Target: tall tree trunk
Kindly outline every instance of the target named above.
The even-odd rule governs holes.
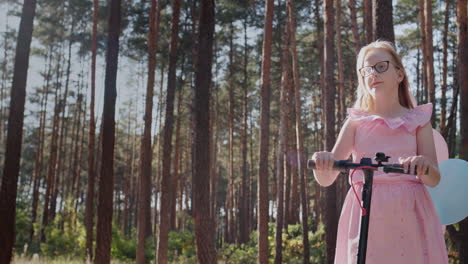
[[[393,13],[392,0],[372,0],[372,14],[373,40],[381,39],[393,42],[394,44],[395,40],[393,22]]]
[[[331,151],[335,142],[335,111],[334,100],[335,96],[334,73],[334,23],[333,0],[325,0],[325,25],[324,52],[325,56],[324,67],[324,77],[325,81],[324,86],[325,103],[324,107],[325,121],[325,149]],[[326,263],[331,264],[334,260],[336,240],[337,228],[338,221],[336,211],[336,185],[332,185],[325,190],[325,198],[326,206],[324,219],[325,223],[326,251]]]
[[[252,231],[256,229],[258,222],[258,209],[258,200],[254,199],[257,197],[256,194],[258,190],[258,187],[254,187],[259,184],[258,183],[258,181],[255,181],[255,177],[253,175],[255,175],[254,164],[254,152],[253,143],[254,139],[253,134],[254,136],[253,129],[253,121],[251,116],[250,118],[250,125],[249,127],[250,131],[250,135],[251,135],[249,143],[250,155],[250,173],[251,177],[250,178],[252,183],[251,185],[252,187],[250,191],[250,196],[251,198],[249,206],[250,206],[249,211],[250,216],[249,217],[250,231]],[[257,212],[257,214],[254,213]]]
[[[74,27],[75,29],[73,18],[72,19],[71,24],[71,29],[69,34],[68,47],[68,53],[66,73],[65,89],[61,103],[62,105],[61,110],[60,135],[58,146],[58,156],[57,165],[56,180],[59,180],[61,176],[64,162],[65,162],[64,140],[67,131],[68,123],[65,119],[66,110],[68,96],[70,76],[71,70],[72,45],[73,44],[72,37],[74,34]],[[74,175],[73,173],[69,175]]]
[[[210,163],[211,167],[210,172],[210,197],[211,209],[210,213],[213,220],[214,230],[215,234],[218,234],[218,226],[217,215],[218,209],[217,205],[218,197],[218,190],[219,174],[217,171],[217,155],[218,147],[217,149],[218,139],[218,117],[217,113],[218,105],[218,88],[216,84],[212,83],[211,101],[210,112],[210,125],[212,134],[211,139],[210,145],[211,149]],[[182,195],[181,195],[180,204],[180,208],[182,208]],[[183,189],[181,184],[181,194]],[[215,79],[217,77],[215,74]],[[216,62],[216,59],[213,60]],[[214,57],[216,58],[216,54]]]
[[[181,147],[182,149],[181,143],[181,139],[180,130],[182,115],[183,93],[182,86],[181,84],[178,92],[177,107],[177,116],[175,136],[175,146],[174,165],[174,169],[173,167],[174,172],[173,179],[172,183],[173,189],[171,196],[171,201],[170,224],[170,230],[176,230],[176,204],[177,200],[178,184],[180,180],[180,175]]]
[[[349,0],[350,18],[351,27],[354,45],[354,55],[356,56],[359,52],[361,45],[361,40],[359,36],[359,32],[358,27],[356,15],[356,0]],[[365,0],[363,1],[367,1],[369,0]]]
[[[44,155],[45,126],[46,118],[46,111],[48,103],[49,85],[50,76],[51,72],[51,59],[52,57],[51,52],[48,52],[48,56],[46,56],[46,65],[47,70],[44,78],[45,80],[45,85],[41,102],[41,109],[39,127],[39,143],[38,148],[35,159],[34,176],[32,202],[31,227],[30,236],[30,240],[33,241],[34,231],[34,225],[37,219],[37,209],[39,201],[39,190],[41,179],[43,175]]]
[[[79,215],[78,214],[78,206],[79,206],[83,203],[84,197],[83,199],[83,194],[84,194],[81,188],[82,180],[81,173],[83,160],[85,144],[85,127],[87,111],[87,100],[85,99],[83,107],[83,118],[82,122],[80,139],[81,139],[80,145],[79,147],[80,151],[78,159],[78,166],[77,170],[78,170],[79,179],[77,189],[77,191],[75,195],[76,200],[75,207],[75,214]],[[76,218],[75,218],[73,223],[75,228],[78,219]],[[87,90],[86,93],[88,92]],[[81,202],[80,200],[81,197]]]
[[[94,223],[93,219],[94,213],[94,200],[95,178],[95,169],[94,165],[95,159],[95,130],[96,126],[95,117],[95,109],[96,71],[97,39],[97,34],[98,12],[99,4],[98,0],[93,0],[93,21],[91,47],[91,79],[90,110],[90,114],[88,142],[88,168],[87,187],[86,202],[85,215],[86,237],[86,257],[89,262],[93,260],[93,229]]]
[[[96,251],[95,264],[105,264],[110,263],[110,250],[112,235],[113,194],[114,186],[114,172],[113,167],[114,163],[115,117],[116,84],[118,64],[119,42],[120,27],[121,21],[121,0],[111,0],[110,4],[109,29],[107,47],[106,66],[105,85],[104,104],[102,121],[103,125],[102,138],[102,143],[101,170],[99,183],[98,213],[97,226]]]
[[[258,260],[259,264],[268,264],[268,206],[268,165],[269,143],[269,137],[270,133],[269,129],[270,119],[270,81],[271,63],[272,29],[274,2],[273,0],[267,0],[265,3],[265,13],[264,34],[262,54],[262,61],[261,72],[262,76],[261,95],[260,139],[259,160],[259,170],[257,186],[258,190],[258,239],[259,243],[258,254]]]
[[[235,241],[236,235],[234,231],[234,227],[235,223],[233,218],[234,218],[234,178],[233,150],[234,140],[234,73],[234,63],[233,59],[234,53],[233,40],[234,36],[234,28],[232,22],[230,24],[229,49],[229,92],[229,111],[228,115],[229,123],[229,169],[227,197],[226,205],[227,213],[227,225],[226,242],[231,243]]]
[[[306,264],[310,261],[308,233],[308,203],[309,201],[307,193],[308,186],[307,179],[307,173],[305,169],[305,161],[304,144],[303,140],[302,129],[300,91],[299,65],[297,56],[296,45],[296,25],[293,7],[293,0],[288,0],[288,7],[290,35],[290,50],[292,58],[293,81],[294,85],[295,106],[296,128],[296,132],[297,150],[296,148],[298,174],[300,179],[302,216],[303,246],[303,263]]]
[[[421,40],[422,60],[422,78],[423,90],[427,88],[428,86],[428,75],[426,71],[427,67],[427,50],[426,29],[426,21],[424,9],[424,1],[426,0],[418,0],[419,13],[420,29]],[[421,93],[421,101],[425,101],[426,96],[428,93]]]
[[[447,89],[447,85],[448,65],[447,67],[448,59],[448,46],[449,22],[450,0],[446,0],[445,3],[444,25],[443,36],[443,59],[442,74],[441,97],[441,102],[440,109],[441,107],[440,121],[440,131],[442,132],[446,130],[446,122],[447,124],[446,117],[447,99],[446,95]]]
[[[172,189],[170,170],[172,146],[172,138],[174,118],[174,103],[176,83],[176,71],[177,49],[179,26],[180,7],[181,3],[180,0],[175,0],[173,3],[173,8],[171,36],[168,78],[167,88],[166,109],[164,131],[163,164],[162,163],[163,168],[161,186],[161,197],[160,228],[159,233],[157,258],[158,264],[167,264],[168,236],[170,221],[170,200]]]
[[[435,109],[436,104],[435,95],[435,87],[434,64],[434,55],[432,27],[432,0],[424,0],[424,10],[426,22],[425,23],[426,43],[426,67],[425,71],[427,72],[427,90],[429,102],[433,104],[432,119],[431,117],[432,122],[432,126],[435,127],[435,113],[436,113]]]
[[[374,4],[373,0],[363,0],[364,11],[363,17],[364,17],[363,21],[364,25],[364,30],[366,45],[373,41],[373,4]]]
[[[284,159],[284,177],[285,181],[284,185],[285,187],[284,196],[284,220],[283,222],[286,227],[290,224],[293,224],[293,221],[291,219],[292,215],[292,211],[291,211],[293,199],[291,196],[292,190],[291,192],[292,186],[292,180],[291,167],[287,155]],[[285,119],[286,125],[286,130],[285,135],[286,139],[285,146],[285,152],[289,154],[289,136],[290,138],[288,127],[290,127],[289,122],[289,115],[288,106],[287,104],[285,109],[287,118]],[[286,87],[287,91],[286,95],[286,102],[289,103],[289,96],[290,82],[289,79]]]
[[[337,126],[339,130],[339,128],[346,115],[345,102],[345,91],[343,63],[343,54],[341,36],[341,19],[340,21],[341,15],[341,0],[336,0],[336,22],[335,24],[336,28],[335,32],[336,36],[336,44],[338,64],[338,107],[338,119]]]
[[[64,112],[65,105],[60,96],[60,91],[62,87],[62,76],[63,78],[62,61],[63,57],[65,56],[63,52],[63,48],[61,47],[58,52],[59,53],[57,62],[56,73],[56,79],[55,83],[56,87],[56,103],[54,111],[53,126],[53,131],[55,128],[55,136],[53,132],[51,154],[53,158],[49,161],[49,165],[54,165],[50,171],[52,180],[53,181],[51,190],[49,207],[49,217],[48,222],[53,222],[55,217],[56,211],[57,198],[59,189],[60,180],[59,165],[61,161],[60,148],[59,142],[61,135],[60,130],[62,123],[60,117],[63,110]]]
[[[136,257],[136,263],[141,264],[146,263],[145,258],[146,238],[151,234],[151,230],[146,229],[151,229],[150,220],[151,198],[152,149],[151,136],[152,117],[153,105],[153,93],[155,80],[156,58],[157,45],[159,30],[159,18],[160,2],[162,1],[151,0],[150,16],[149,20],[150,28],[148,35],[148,77],[147,82],[144,123],[144,133],[141,142],[140,174],[139,181],[139,198],[140,211],[138,217],[138,237]]]
[[[154,183],[154,191],[155,189],[154,202],[155,206],[154,213],[154,232],[156,235],[156,230],[158,230],[159,216],[157,207],[160,188],[160,185],[162,174],[161,158],[162,154],[162,143],[161,145],[162,137],[161,133],[163,110],[163,102],[162,98],[164,98],[163,94],[164,78],[165,67],[165,63],[163,62],[159,72],[161,77],[160,82],[160,86],[159,97],[160,99],[158,103],[158,116],[157,143],[153,143],[153,150],[156,154],[157,168]],[[160,14],[161,8],[161,4],[158,11]]]
[[[458,69],[458,82],[460,86],[460,126],[461,144],[460,155],[464,160],[468,161],[468,86],[468,65],[466,65],[468,58],[468,0],[457,0],[458,24],[459,24]],[[459,249],[460,263],[468,263],[468,218],[466,218],[461,222],[459,224],[459,230],[460,238]]]
[[[72,177],[72,185],[70,197],[74,196],[72,194],[76,191],[79,179],[78,168],[77,170],[78,164],[79,153],[80,133],[81,109],[82,99],[83,101],[83,94],[80,93],[80,90],[78,90],[77,101],[75,107],[75,113],[74,115],[75,119],[74,124],[74,128],[72,132],[72,138],[74,142],[72,149],[73,156],[71,164],[70,170]]]
[[[315,0],[315,6],[314,11],[317,23],[317,43],[319,55],[320,63],[320,72],[323,73],[324,71],[324,51],[323,44],[324,46],[323,28],[324,28],[321,14],[320,13],[320,4],[319,0]],[[325,95],[324,89],[325,89],[324,79],[324,75],[320,73],[318,91],[315,91],[312,100],[316,106],[320,105],[324,105]],[[316,135],[316,145],[319,149],[323,149],[321,137],[323,133],[323,124],[319,130],[318,126],[319,114],[317,114],[317,107],[313,107],[314,111],[316,115],[315,122],[316,120],[315,127],[317,128]],[[314,181],[314,191],[315,195],[314,206],[314,210],[317,216],[318,221],[320,221],[319,209],[320,201],[320,194],[316,191],[321,189],[317,182]],[[324,112],[323,109],[320,113],[320,120],[324,120]],[[366,25],[370,23],[364,23],[364,29],[366,33]],[[364,0],[364,6],[366,2],[371,3],[370,0]],[[318,94],[322,93],[322,96],[318,96]],[[364,14],[368,14],[366,11]]]
[[[297,157],[293,154],[297,152],[297,134],[296,136],[297,131],[295,128],[296,124],[295,113],[295,106],[294,102],[295,98],[295,90],[293,80],[291,77],[289,84],[288,105],[289,103],[288,121],[289,133],[288,137],[289,143],[289,149],[288,153],[291,153],[290,160],[290,164],[288,164],[286,168],[288,174],[291,174],[292,180],[291,193],[290,216],[290,223],[293,224],[299,223],[300,197],[299,187],[300,185],[299,173],[297,165]]]
[[[216,248],[214,239],[215,235],[213,225],[213,218],[210,212],[210,177],[206,177],[210,174],[211,159],[210,161],[210,138],[211,134],[210,127],[210,94],[212,79],[213,44],[215,23],[215,4],[214,0],[203,0],[201,3],[198,27],[198,50],[196,54],[196,58],[195,87],[193,99],[194,119],[193,140],[194,146],[193,165],[194,171],[192,175],[193,189],[193,213],[195,225],[195,232],[197,251],[197,255],[199,263],[216,264]]]
[[[282,248],[282,236],[284,221],[284,184],[285,158],[287,138],[287,103],[290,67],[289,50],[290,46],[290,27],[286,26],[285,29],[285,34],[283,35],[282,68],[281,88],[280,99],[280,113],[279,134],[277,155],[276,159],[277,167],[277,184],[278,188],[276,197],[278,208],[277,207],[276,224],[275,249],[276,253],[274,263],[279,264],[283,262]],[[288,14],[290,17],[289,10],[288,10]]]
[[[345,101],[346,97],[345,86],[345,81],[343,65],[343,53],[341,37],[341,0],[336,0],[336,37],[338,72],[338,103],[339,108],[338,113],[338,119],[336,123],[335,131],[339,131],[343,122],[346,117],[346,112]],[[347,191],[347,177],[338,177],[337,180],[337,215],[339,216],[341,211],[341,207],[344,201]]]
[[[123,181],[125,185],[124,189],[124,193],[125,193],[122,217],[122,223],[121,230],[124,235],[128,237],[130,233],[130,226],[131,222],[130,217],[131,210],[132,192],[132,186],[133,180],[131,177],[131,166],[126,166],[123,175]],[[131,134],[131,118],[128,114],[127,123],[127,129],[126,133],[127,137],[126,142],[126,154],[125,158],[126,164],[132,164],[133,146],[133,142]],[[130,109],[132,108],[131,103],[128,107]]]
[[[46,190],[44,201],[44,205],[42,218],[41,233],[41,242],[45,242],[45,227],[48,226],[52,211],[51,202],[54,191],[54,184],[56,175],[57,155],[57,145],[59,124],[60,104],[59,93],[60,85],[58,81],[58,75],[57,77],[55,92],[55,98],[54,113],[52,121],[52,131],[51,142],[48,165],[47,173]],[[59,74],[60,57],[57,63],[57,67],[56,74]]]
[[[244,54],[243,73],[244,77],[243,82],[243,116],[241,136],[241,143],[242,165],[241,172],[242,176],[241,181],[241,189],[240,191],[241,195],[240,199],[239,216],[239,243],[243,244],[248,242],[249,238],[248,221],[248,199],[249,195],[247,173],[247,132],[248,102],[248,73],[247,69],[248,63],[247,23],[247,15],[243,21],[244,31]]]
[[[0,263],[10,263],[15,239],[15,226],[16,206],[17,186],[21,153],[23,124],[24,116],[24,109],[26,93],[26,84],[29,62],[30,47],[32,35],[36,4],[36,0],[24,0],[18,35],[15,59],[14,73],[13,78],[9,111],[8,127],[5,157],[0,194],[0,227],[0,249]]]

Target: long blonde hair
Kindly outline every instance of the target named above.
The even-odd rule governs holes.
[[[357,97],[354,107],[366,111],[374,111],[374,100],[369,91],[365,88],[364,79],[359,73],[359,69],[364,66],[364,60],[368,52],[374,49],[381,49],[387,51],[391,56],[393,61],[392,62],[403,74],[403,80],[399,83],[398,92],[398,97],[400,105],[409,109],[414,108],[411,98],[409,90],[409,84],[405,69],[401,61],[401,59],[397,53],[394,46],[391,42],[387,41],[377,40],[361,48],[357,60],[356,68],[358,80]]]

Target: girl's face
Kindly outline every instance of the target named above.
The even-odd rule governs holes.
[[[365,57],[363,65],[359,72],[364,81],[365,86],[368,91],[374,98],[378,95],[392,95],[396,93],[398,97],[398,89],[399,83],[404,79],[404,75],[393,62],[391,54],[382,49],[371,49]]]

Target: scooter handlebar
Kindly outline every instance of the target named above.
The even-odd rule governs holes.
[[[377,164],[365,165],[358,163],[354,163],[350,162],[347,160],[336,160],[338,161],[334,161],[333,168],[333,169],[341,171],[345,171],[363,166],[369,166],[373,167],[377,170],[382,171],[386,173],[390,173],[409,174],[404,172],[404,169],[402,165],[397,163],[391,164],[383,164],[379,165]],[[315,169],[316,163],[312,160],[308,160],[307,163],[307,168],[310,169]],[[415,169],[416,173],[414,174],[417,174],[417,166]]]

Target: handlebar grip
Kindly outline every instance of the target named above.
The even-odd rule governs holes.
[[[353,163],[348,162],[350,161],[344,160],[337,160],[339,161],[334,161],[333,169],[337,170],[344,171],[362,166],[361,164]],[[383,172],[388,173],[409,174],[404,172],[404,169],[402,165],[398,163],[394,163],[396,164],[387,164],[380,167]],[[312,160],[308,160],[307,163],[307,168],[310,169],[315,169],[315,162]],[[417,174],[417,166],[415,169],[416,173],[414,174]],[[425,174],[428,174],[427,170]],[[372,165],[376,166],[377,169],[377,165]]]

